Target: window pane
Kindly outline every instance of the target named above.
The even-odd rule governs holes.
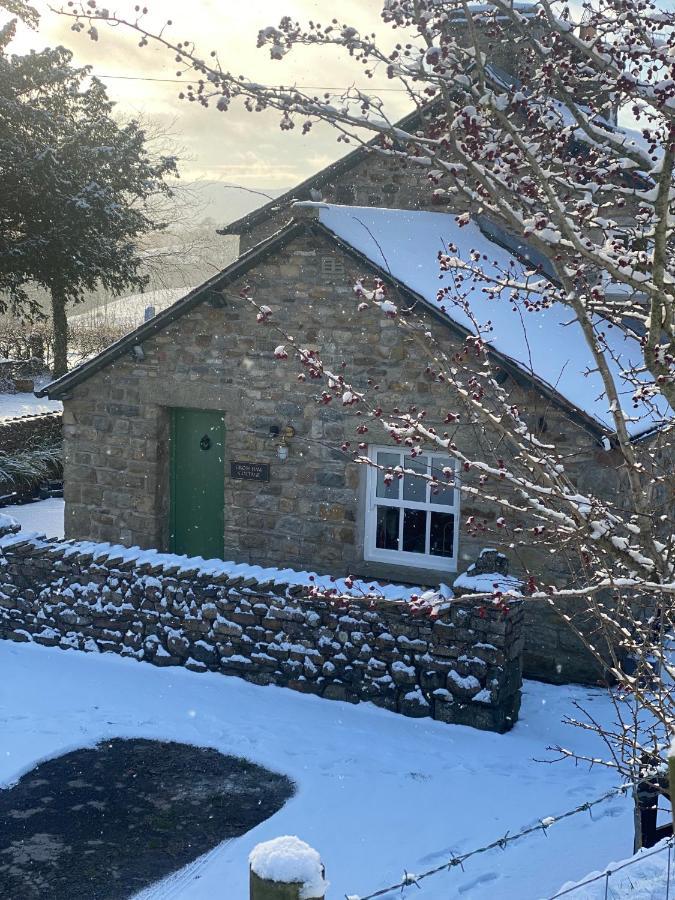
[[[403,481],[403,499],[418,502],[426,502],[426,479],[420,478],[413,475],[405,475]],[[428,458],[424,456],[414,458],[410,457],[405,457],[404,462],[404,468],[425,474],[427,473]]]
[[[455,489],[451,486],[439,485],[436,487],[430,486],[430,504],[453,506],[455,501]],[[432,474],[441,481],[447,482],[452,485],[454,477],[454,467],[449,464],[450,461],[436,460],[432,462]],[[443,468],[448,468],[452,470],[449,474],[443,475]]]
[[[427,512],[424,510],[412,509],[404,509],[403,532],[403,551],[425,554],[426,527],[426,520]]]
[[[378,506],[377,511],[376,542],[376,547],[380,549],[398,550],[399,520],[400,511],[398,507]]]
[[[399,499],[399,487],[400,479],[394,476],[392,483],[387,486],[384,481],[384,472],[381,470],[377,470],[377,481],[376,496],[388,499]],[[400,464],[400,456],[398,453],[384,452],[378,452],[377,457],[377,461],[378,465],[386,467],[394,467]]]
[[[437,512],[431,512],[430,537],[430,555],[449,557],[453,556],[454,546],[454,515],[452,514]]]
[[[430,501],[432,504],[452,506],[454,505],[454,488],[439,485],[439,486],[431,488],[430,495]]]
[[[430,500],[431,504],[452,506],[454,505],[455,491],[454,487],[450,487],[445,485],[439,485],[435,487],[433,485],[430,490]],[[439,476],[442,478],[445,480],[445,476]],[[450,481],[452,476],[446,480]]]

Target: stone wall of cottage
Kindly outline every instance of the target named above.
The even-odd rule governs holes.
[[[114,548],[23,539],[20,535],[0,539],[0,638],[95,652],[112,652],[161,666],[184,666],[196,672],[214,671],[237,676],[261,685],[274,684],[327,698],[357,702],[367,700],[395,712],[502,732],[509,730],[517,719],[520,702],[523,606],[519,600],[501,609],[461,599],[443,604],[432,617],[428,611],[415,612],[408,603],[343,597],[330,599],[308,596],[308,589],[200,570],[158,554],[145,563]]]
[[[64,405],[66,537],[168,550],[169,434],[170,408],[183,407],[223,410],[226,424],[225,555],[237,561],[416,584],[452,583],[454,573],[385,565],[364,560],[365,469],[339,448],[346,442],[385,445],[391,442],[377,421],[368,420],[369,434],[358,435],[358,408],[316,403],[322,388],[310,380],[299,382],[296,362],[275,360],[273,350],[283,339],[274,326],[291,333],[304,346],[320,348],[327,365],[337,370],[345,358],[347,378],[362,390],[376,383],[390,407],[425,406],[428,422],[443,431],[446,412],[459,406],[448,384],[439,384],[427,370],[434,363],[432,349],[375,309],[359,312],[351,285],[366,272],[328,240],[310,231],[258,265],[246,278],[258,302],[273,309],[270,326],[256,323],[256,309],[239,297],[239,284],[228,286],[222,310],[204,303],[143,344],[144,360],[124,357],[74,388]],[[502,373],[505,388],[535,426],[543,422],[547,436],[576,460],[579,486],[613,489],[615,474],[610,457],[583,426],[545,398]],[[463,502],[460,533],[458,571],[463,571],[485,545],[496,546],[512,557],[513,569],[540,571],[545,581],[564,583],[575,570],[577,560],[537,548],[529,538],[514,552],[495,523],[501,512],[494,505],[478,499]],[[485,458],[492,435],[465,416],[456,427],[459,444]],[[269,463],[270,482],[231,480],[229,460]],[[279,462],[270,427],[294,427],[287,462]],[[429,314],[428,327],[438,333],[448,353],[461,348],[461,341]],[[341,263],[345,274],[323,275],[325,258]],[[529,674],[543,664],[545,677],[554,677],[546,650]],[[505,452],[495,441],[494,462]]]

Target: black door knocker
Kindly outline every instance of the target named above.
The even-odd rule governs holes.
[[[210,450],[211,445],[211,440],[209,436],[205,434],[200,441],[200,448],[204,451]]]

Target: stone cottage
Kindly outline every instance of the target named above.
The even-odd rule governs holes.
[[[382,466],[411,465],[432,473],[452,463],[439,452],[413,460],[369,419],[366,434],[359,404],[321,403],[322,383],[298,378],[298,363],[277,358],[284,335],[292,335],[300,346],[320,348],[326,366],[343,372],[359,391],[376,383],[391,405],[404,409],[424,403],[430,423],[441,423],[455,402],[434,375],[434,348],[372,305],[360,312],[353,287],[358,280],[378,278],[388,286],[387,300],[402,317],[414,315],[450,354],[462,351],[471,324],[461,306],[438,303],[437,251],[454,241],[463,253],[476,248],[502,266],[514,258],[474,222],[460,229],[453,214],[312,204],[295,207],[293,220],[220,273],[92,359],[46,387],[41,393],[64,401],[66,536],[274,566],[417,584],[451,583],[477,556],[486,542],[484,535],[459,527],[468,518],[492,524],[499,511],[478,500],[460,500],[459,489],[431,492],[425,482],[410,476],[386,485],[381,472],[355,461],[350,449],[359,446]],[[614,481],[613,456],[602,447],[610,428],[596,375],[584,376],[585,342],[561,309],[533,312],[527,341],[510,303],[496,303],[477,293],[472,300],[474,314],[495,323],[492,358],[501,382],[535,428],[574,452],[581,488],[585,479]],[[530,654],[529,671],[554,678],[560,653],[540,641]],[[481,424],[468,420],[459,422],[463,445],[489,445],[490,435]],[[547,579],[568,578],[567,560],[561,555],[545,560]],[[634,349],[617,336],[617,359]],[[270,308],[269,321],[260,324],[260,307]],[[652,426],[645,418],[635,425],[636,433]],[[561,640],[551,626],[550,642]],[[241,295],[245,286],[255,303]]]
[[[478,216],[460,230],[455,215],[469,210],[442,211],[423,170],[374,152],[373,144],[362,146],[221,232],[240,237],[240,256],[232,265],[111,347],[47,387],[42,393],[64,401],[66,536],[284,567],[419,585],[455,582],[488,544],[498,551],[495,507],[449,488],[435,492],[413,476],[387,484],[378,470],[354,461],[354,447],[382,466],[412,465],[429,474],[451,465],[439,452],[413,460],[355,404],[322,403],[322,383],[298,379],[299,367],[285,339],[292,334],[297,346],[319,349],[327,367],[342,372],[356,390],[385,392],[389,407],[425,406],[429,422],[441,426],[458,399],[435,375],[439,363],[433,339],[449,358],[458,353],[469,371],[472,357],[463,355],[473,325],[465,301],[478,320],[494,322],[490,356],[496,376],[536,433],[569,450],[577,484],[616,493],[618,479],[611,447],[611,425],[597,374],[588,363],[586,344],[564,309],[543,309],[528,316],[527,333],[507,302],[492,302],[480,289],[439,303],[438,251],[456,243],[464,255],[479,249],[485,259],[505,268],[526,260],[548,271],[546,261],[493,223]],[[586,677],[587,669],[574,639],[547,609],[530,607],[526,672],[557,680]],[[540,556],[530,547],[511,563],[544,573],[546,580],[564,582],[576,564],[561,554]],[[508,41],[495,45],[486,40],[490,78],[502,86],[517,79],[518,55]],[[396,320],[372,306],[360,312],[353,287],[358,280],[381,278]],[[464,447],[479,446],[482,457],[500,454],[486,426],[467,417],[455,424]],[[433,128],[434,102],[398,123],[404,131]],[[612,336],[616,370],[637,348],[615,330]],[[647,414],[630,424],[637,439],[659,424]],[[524,2],[523,15],[535,8]]]

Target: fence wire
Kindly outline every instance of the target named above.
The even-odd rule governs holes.
[[[580,889],[603,880],[605,881],[603,900],[611,900],[610,887],[610,881],[613,876],[622,871],[642,862],[647,859],[667,851],[668,855],[666,875],[665,893],[663,895],[664,900],[671,900],[671,867],[672,852],[675,842],[675,837],[671,837],[662,845],[649,852],[645,852],[618,865],[613,868],[608,868],[596,875],[575,884],[551,896],[546,900],[556,900],[563,897],[572,895]]]
[[[463,867],[463,863],[472,857],[497,848],[504,849],[511,843],[536,832],[546,833],[548,828],[557,822],[587,811],[590,813],[595,806],[620,795],[624,795],[631,788],[631,784],[624,784],[619,787],[562,814],[544,818],[534,825],[513,833],[507,833],[502,837],[488,844],[452,858],[420,874],[405,873],[399,882],[365,895],[350,893],[345,895],[346,900],[371,900],[396,893],[400,896],[409,887],[415,886],[420,887],[420,882],[443,871],[447,871],[457,866]],[[660,900],[675,900],[675,886],[671,894],[671,879],[675,880],[672,863],[672,851],[675,846],[675,835],[666,840],[663,844],[602,872],[546,898],[546,900],[557,900],[564,897],[574,900],[574,893],[585,887],[604,880],[604,895],[597,900],[611,900],[610,881],[618,873],[661,853],[668,852],[666,882]]]
[[[394,884],[364,895],[355,893],[345,894],[346,900],[371,900],[397,892],[403,893],[406,888],[414,885],[418,887],[420,882],[441,872],[449,870],[457,866],[463,867],[464,862],[475,856],[498,848],[503,850],[513,842],[537,832],[545,834],[553,824],[585,812],[591,812],[594,807],[614,797],[625,794],[632,787],[629,782],[609,791],[593,800],[585,802],[576,807],[556,816],[550,816],[543,818],[536,824],[522,829],[514,833],[508,832],[501,837],[483,846],[453,857],[438,865],[419,874],[404,873],[403,878]]]

